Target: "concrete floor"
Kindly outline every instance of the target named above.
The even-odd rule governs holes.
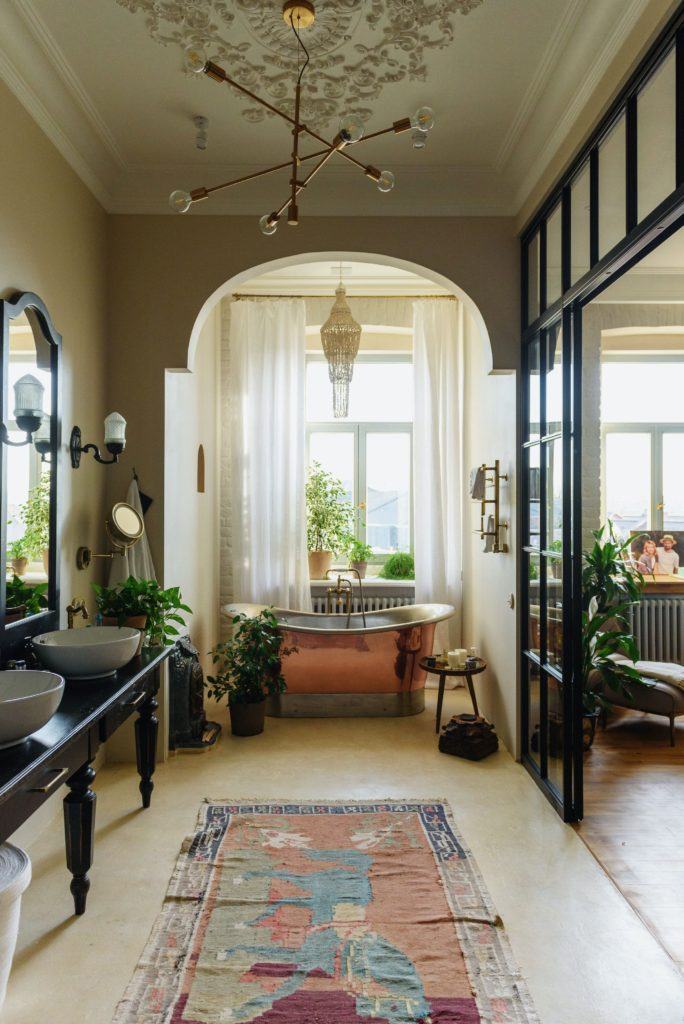
[[[159,909],[183,837],[191,830],[202,798],[355,799],[422,797],[447,797],[461,832],[471,848],[505,924],[515,955],[544,1024],[680,1024],[684,1019],[684,978],[628,905],[572,829],[561,822],[524,771],[503,751],[478,764],[438,754],[434,732],[434,692],[428,694],[429,710],[417,718],[398,720],[268,720],[264,736],[238,741],[225,734],[217,748],[205,754],[178,756],[157,769],[152,808],[140,811],[134,765],[107,765],[99,772],[96,849],[87,915],[74,918],[64,859],[62,820],[55,818],[30,848],[35,879],[24,897],[19,944],[1,1024],[108,1024],[137,962]],[[465,706],[463,691],[446,694],[445,715]]]

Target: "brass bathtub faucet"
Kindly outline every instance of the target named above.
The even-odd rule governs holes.
[[[351,569],[339,571],[332,569],[327,571],[325,579],[330,579],[332,574],[338,573],[336,585],[326,590],[326,614],[337,614],[333,610],[333,596],[335,600],[335,610],[340,602],[341,597],[344,601],[344,610],[347,615],[346,628],[349,630],[353,603],[353,586],[351,580],[347,577],[342,575],[342,572],[354,574],[357,578],[359,583],[361,611],[364,629],[366,626],[366,618],[361,577],[357,569]]]

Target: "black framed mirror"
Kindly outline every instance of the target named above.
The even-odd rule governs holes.
[[[59,406],[61,337],[54,327],[45,304],[36,294],[24,292],[0,301],[0,315],[2,320],[0,376],[0,549],[5,566],[0,588],[0,642],[3,654],[15,656],[26,639],[44,630],[59,628],[59,524],[58,513],[60,422]]]

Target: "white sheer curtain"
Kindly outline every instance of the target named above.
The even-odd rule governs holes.
[[[455,605],[456,615],[445,628],[438,628],[435,640],[435,649],[459,644],[461,631],[462,557],[462,479],[463,357],[464,311],[461,303],[452,299],[429,299],[414,302],[414,537],[416,602],[442,602]]]
[[[233,590],[234,601],[268,604],[291,609],[312,609],[306,543],[305,478],[305,303],[301,300],[279,299],[275,300],[239,300],[232,305],[230,340],[231,476]]]

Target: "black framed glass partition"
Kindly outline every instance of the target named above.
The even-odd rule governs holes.
[[[592,298],[676,230],[684,218],[684,6],[679,9],[521,235],[521,272],[522,367],[520,392],[519,523],[519,561],[522,757],[525,765],[567,822],[582,818],[582,745],[581,598],[582,504],[581,479],[582,387],[582,309]]]

